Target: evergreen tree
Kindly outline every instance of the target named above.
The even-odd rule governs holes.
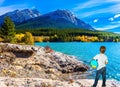
[[[6,18],[5,16],[4,22],[1,28],[1,34],[5,41],[8,42],[14,42],[15,40],[15,26],[11,19],[9,19],[11,18],[7,16]]]

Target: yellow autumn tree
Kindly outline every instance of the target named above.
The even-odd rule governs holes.
[[[29,45],[33,45],[34,43],[34,38],[30,32],[26,32],[24,36],[24,40],[23,38],[25,44]]]
[[[22,43],[23,41],[23,37],[24,39],[25,34],[21,33],[20,34],[16,34],[15,36],[17,43]]]
[[[4,41],[4,39],[0,37],[0,42]]]
[[[80,36],[76,36],[75,39],[77,41],[88,42],[92,42],[99,41],[98,37],[94,36],[87,36],[84,35]]]
[[[76,36],[75,39],[77,41],[81,41],[81,36]]]
[[[43,42],[43,36],[35,36],[34,39],[35,42]]]

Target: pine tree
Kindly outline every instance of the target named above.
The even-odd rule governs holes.
[[[8,42],[14,42],[15,38],[14,39],[15,35],[15,26],[11,19],[9,19],[11,18],[7,16],[6,18],[5,16],[4,22],[1,28],[1,34],[5,41]]]

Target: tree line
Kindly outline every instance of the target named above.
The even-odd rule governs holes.
[[[67,29],[63,29],[49,28],[30,29],[16,29],[14,22],[12,22],[12,20],[8,17],[7,16],[4,20],[4,22],[2,26],[1,25],[0,34],[0,41],[5,42],[15,43],[24,44],[34,44],[34,42],[49,42],[47,41],[52,42],[70,42],[74,41],[83,42],[120,42],[120,35],[118,34],[113,33],[109,32],[98,31],[94,30],[78,29],[71,28]]]
[[[84,42],[120,42],[120,35],[115,33],[109,32],[98,31],[94,30],[96,31],[81,29],[63,29],[49,28],[45,29],[47,28],[42,28],[38,29],[24,29],[26,30],[21,29],[17,29],[17,33],[24,33],[26,31],[32,33],[33,37],[34,35],[35,41],[42,42],[48,41],[53,42],[69,42],[73,41]]]

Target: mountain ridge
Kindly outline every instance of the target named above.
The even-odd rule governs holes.
[[[78,28],[82,29],[95,30],[92,26],[81,20],[74,15],[71,11],[67,10],[61,10],[59,9],[52,12],[51,12],[41,15],[39,11],[36,9],[30,10],[32,9],[26,9],[22,10],[16,10],[12,12],[9,12],[1,16],[0,17],[0,24],[3,23],[3,20],[5,16],[8,16],[15,22],[17,30],[18,29],[28,29],[43,28],[60,28],[58,29],[65,28]]]
[[[28,20],[33,18],[38,17],[40,16],[40,12],[36,9],[28,9],[18,10],[18,9],[11,12],[8,12],[0,16],[0,24],[2,24],[4,20],[5,17],[8,16],[12,19],[13,22],[17,23],[21,23]]]

